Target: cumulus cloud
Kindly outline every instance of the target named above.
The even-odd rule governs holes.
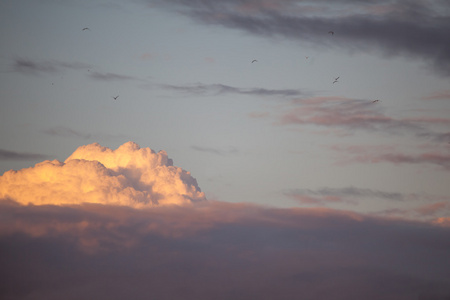
[[[1,261],[0,275],[3,279],[0,299],[109,299],[216,299],[328,299],[447,299],[450,295],[450,230],[447,219],[441,218],[432,223],[415,222],[373,217],[342,211],[327,209],[277,209],[248,204],[207,201],[191,206],[162,206],[143,210],[126,207],[91,204],[64,206],[46,205],[42,206],[26,205],[3,201],[0,205],[0,229]]]
[[[16,171],[12,170],[4,173],[0,178],[0,198],[11,199],[23,204],[31,203],[36,205],[53,204],[59,204],[98,203],[136,207],[149,207],[157,205],[174,204],[185,204],[205,200],[205,196],[201,191],[196,181],[189,172],[173,165],[172,161],[165,151],[155,152],[149,148],[141,148],[135,143],[129,142],[124,144],[115,150],[103,147],[96,143],[80,147],[69,157],[63,162],[55,160],[41,162],[32,167]]]

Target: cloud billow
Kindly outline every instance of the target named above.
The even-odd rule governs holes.
[[[196,180],[186,171],[174,166],[165,151],[155,152],[149,148],[141,148],[132,141],[124,144],[115,150],[103,147],[96,143],[80,147],[64,162],[47,160],[37,164],[33,167],[16,171],[12,170],[4,173],[0,178],[0,198],[7,198],[23,204],[31,203],[37,205],[54,204],[58,205],[64,204],[97,203],[115,205],[121,205],[139,208],[170,204],[187,204],[205,200],[205,197],[198,186]]]

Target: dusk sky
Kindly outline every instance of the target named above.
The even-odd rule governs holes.
[[[1,278],[0,299],[275,299],[450,299],[450,2],[446,0],[94,0],[67,1],[49,0],[4,0],[0,2],[0,242]]]

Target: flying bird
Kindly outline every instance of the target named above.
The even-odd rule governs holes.
[[[374,100],[371,102],[374,103],[381,101],[378,99]]]
[[[333,84],[337,82],[339,81],[337,80],[341,77],[339,75],[338,78],[337,76],[333,82]]]
[[[329,31],[328,33],[332,35],[334,35],[334,31]]]
[[[338,80],[334,80],[336,81],[333,81],[333,84],[337,82],[338,82]]]
[[[115,100],[118,100],[116,99],[120,96],[119,95],[115,97],[111,97]]]
[[[252,61],[252,63],[257,62],[256,58],[255,60]]]
[[[89,30],[91,30],[87,27],[86,27],[82,29],[82,31]]]

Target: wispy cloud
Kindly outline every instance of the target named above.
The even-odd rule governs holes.
[[[113,73],[104,73],[93,71],[95,72],[90,72],[89,76],[94,79],[104,81],[121,81],[136,80],[137,78],[130,76]]]
[[[423,100],[450,100],[450,90],[446,90],[442,91],[434,92],[427,96],[422,97]]]
[[[287,191],[284,194],[304,204],[316,204],[339,203],[337,202],[354,204],[364,198],[374,198],[391,200],[402,201],[406,198],[402,193],[395,193],[376,190],[371,190],[373,189],[351,187],[337,188],[324,187],[316,190],[306,189],[295,189]]]
[[[242,88],[221,84],[203,84],[199,83],[192,85],[177,85],[161,84],[160,86],[166,89],[188,94],[199,95],[210,95],[233,94],[238,94],[256,96],[288,97],[299,96],[304,94],[301,90],[295,89],[276,89],[254,88]]]
[[[19,161],[20,160],[36,160],[49,159],[48,155],[39,154],[35,153],[19,152],[0,149],[0,160],[15,160]]]
[[[106,139],[123,138],[127,138],[127,136],[119,134],[95,133],[89,133],[83,132],[70,128],[63,126],[56,126],[43,130],[42,132],[48,135],[55,136],[55,137],[74,138],[87,140],[92,139],[98,140],[99,139]]]
[[[342,127],[347,129],[362,130],[384,130],[393,131],[400,129],[421,130],[422,128],[418,123],[408,120],[395,119],[386,115],[382,112],[378,103],[373,103],[373,100],[365,100],[336,97],[316,97],[312,98],[300,99],[294,101],[292,105],[280,116],[279,124],[283,125],[294,124],[307,124],[331,127]]]
[[[446,140],[448,133],[442,133],[433,131],[430,126],[448,126],[450,123],[450,118],[420,117],[406,117],[402,118],[392,117],[385,113],[381,102],[374,102],[374,100],[360,99],[355,99],[340,97],[313,97],[296,99],[285,104],[277,117],[275,125],[287,125],[296,126],[311,125],[324,127],[336,130],[338,129],[345,130],[347,135],[359,131],[370,131],[374,132],[395,134],[402,133],[409,133],[422,138],[432,139],[441,142]]]
[[[216,148],[212,147],[198,146],[195,145],[191,146],[191,148],[197,151],[214,154],[216,155],[225,156],[236,153],[239,151],[237,149],[233,147],[229,147],[228,149]]]
[[[42,73],[54,73],[66,69],[77,69],[75,70],[84,69],[88,69],[90,66],[87,64],[76,62],[71,62],[73,63],[68,62],[52,61],[40,61],[28,59],[20,58],[16,58],[13,63],[13,70],[21,73],[26,74],[36,75]]]
[[[88,133],[83,133],[70,128],[65,127],[61,126],[59,126],[55,127],[49,128],[43,131],[46,134],[54,136],[62,137],[75,138],[88,139],[92,138],[92,134]]]
[[[245,31],[260,36],[268,38],[279,36],[292,40],[307,42],[317,46],[363,52],[373,52],[386,56],[407,56],[421,59],[446,76],[450,76],[450,46],[448,42],[448,32],[450,32],[449,10],[447,4],[440,0],[425,1],[418,0],[404,1],[398,0],[364,1],[366,2],[345,0],[333,1],[303,1],[287,0],[283,1],[225,0],[213,1],[147,0],[185,15],[205,24],[222,26],[227,28]],[[335,32],[333,36],[326,34],[331,30]]]
[[[450,213],[450,196],[433,195],[426,193],[409,193],[389,192],[380,190],[365,188],[360,188],[351,186],[338,188],[332,187],[324,187],[316,189],[303,189],[305,188],[290,189],[283,192],[283,195],[293,200],[302,205],[332,207],[335,205],[359,205],[365,201],[388,201],[394,203],[402,202],[415,203],[419,205],[415,208],[401,209],[400,208],[384,210],[380,212],[373,212],[372,215],[385,216],[396,216],[409,219],[432,220],[443,215]]]
[[[387,162],[397,164],[430,164],[435,165],[447,171],[450,171],[450,154],[447,152],[443,152],[433,151],[416,154],[417,153],[407,153],[401,152],[391,146],[347,146],[347,147],[335,145],[330,147],[331,149],[347,156],[347,157],[339,160],[338,164],[344,164],[357,162],[360,163],[371,163],[373,164]]]

